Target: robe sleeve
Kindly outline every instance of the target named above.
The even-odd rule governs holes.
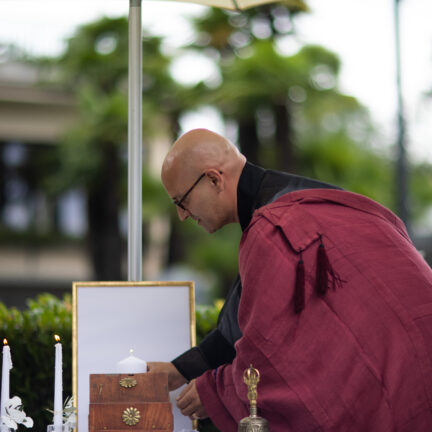
[[[296,398],[294,394],[287,394],[287,386],[282,384],[277,368],[272,362],[272,354],[282,346],[286,346],[295,334],[298,315],[294,314],[293,301],[293,291],[296,265],[298,260],[298,254],[289,244],[278,228],[264,218],[257,218],[243,234],[240,246],[239,263],[243,288],[239,311],[239,322],[243,335],[236,344],[236,356],[232,364],[207,372],[197,379],[197,388],[202,402],[212,420],[220,430],[226,432],[237,431],[238,420],[249,415],[248,409],[247,388],[243,381],[243,373],[251,364],[259,370],[262,378],[258,386],[258,414],[266,418],[266,413],[270,412],[274,423],[278,423],[276,411],[279,398]]]

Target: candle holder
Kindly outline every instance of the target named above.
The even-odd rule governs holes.
[[[64,424],[59,426],[51,424],[47,426],[47,432],[71,432],[73,429],[70,424]]]

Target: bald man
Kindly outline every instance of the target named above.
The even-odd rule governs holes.
[[[210,234],[229,223],[240,223],[243,232],[239,253],[240,278],[230,292],[218,322],[218,327],[200,346],[185,353],[170,363],[149,363],[149,371],[168,371],[170,390],[190,381],[178,398],[178,405],[184,415],[194,418],[210,417],[222,432],[236,432],[239,420],[248,414],[247,390],[242,380],[243,372],[251,363],[261,372],[258,406],[260,414],[269,420],[271,432],[302,431],[429,431],[432,421],[432,272],[413,246],[402,223],[393,213],[367,198],[312,180],[262,169],[249,163],[228,140],[210,131],[199,128],[179,137],[166,157],[162,169],[162,182],[177,208],[181,221],[191,217]]]
[[[181,136],[173,145],[164,160],[161,176],[164,186],[176,205],[179,218],[183,221],[190,217],[210,233],[229,223],[239,223],[244,231],[250,221],[253,211],[261,207],[282,194],[297,190],[319,188],[338,188],[326,183],[294,175],[271,170],[265,170],[246,161],[246,159],[231,142],[224,137],[206,129],[194,129]],[[231,362],[235,355],[234,345],[241,335],[237,318],[241,289],[240,277],[238,275],[229,292],[223,308],[219,316],[217,329],[213,330],[198,346],[184,353],[169,363],[149,362],[149,370],[169,372],[169,386],[172,391],[206,371]],[[200,205],[195,209],[195,202]],[[196,195],[202,193],[204,197]]]

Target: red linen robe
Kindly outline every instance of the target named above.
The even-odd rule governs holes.
[[[248,416],[247,390],[242,378],[244,370],[251,364],[260,371],[261,380],[258,386],[258,414],[268,420],[271,432],[310,432],[314,431],[351,432],[432,432],[432,271],[412,244],[401,221],[387,209],[361,195],[335,190],[307,190],[290,193],[255,212],[250,224],[243,234],[240,245],[239,264],[243,288],[239,311],[239,322],[243,335],[236,344],[236,356],[232,364],[207,372],[197,379],[197,389],[203,404],[214,423],[223,432],[236,432],[239,419]],[[317,254],[320,235],[331,266],[343,281],[341,286],[320,297],[314,289]],[[296,268],[301,254],[305,268],[305,309],[299,314],[294,313],[293,298]]]

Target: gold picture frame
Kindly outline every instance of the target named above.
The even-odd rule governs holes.
[[[77,410],[77,432],[88,432],[88,378],[91,373],[116,373],[116,363],[129,355],[129,348],[134,348],[134,355],[146,361],[169,361],[196,344],[195,301],[194,281],[164,281],[118,282],[109,282],[73,282],[73,389],[74,403]],[[170,393],[173,409],[175,430],[192,429],[192,422],[186,417],[182,416],[175,404],[175,399],[181,389]]]

